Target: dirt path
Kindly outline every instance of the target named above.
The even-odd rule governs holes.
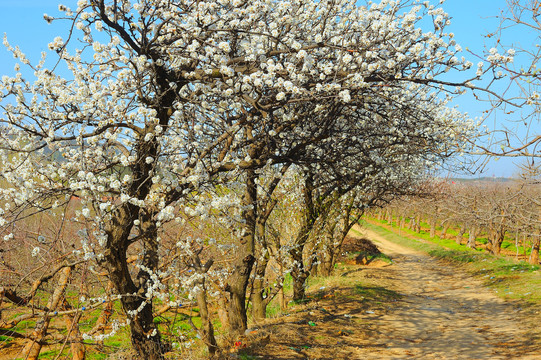
[[[451,266],[426,255],[390,242],[377,234],[364,229],[356,229],[375,242],[383,252],[395,259],[395,265],[388,270],[392,272],[394,285],[404,296],[401,302],[403,305],[377,319],[382,335],[386,340],[388,351],[394,353],[372,358],[403,358],[407,355],[422,359],[541,359],[541,348],[538,354],[524,354],[526,337],[519,322],[518,310],[493,294],[477,280]]]
[[[425,254],[397,245],[370,231],[358,228],[359,232],[371,240],[386,254],[393,258],[393,265],[379,268],[362,268],[345,274],[353,283],[356,281],[381,292],[384,288],[390,294],[395,291],[402,296],[395,302],[370,300],[369,304],[362,301],[362,297],[340,288],[322,290],[322,296],[308,305],[304,310],[264,326],[271,335],[269,343],[254,347],[250,352],[266,359],[447,359],[484,359],[489,360],[508,359],[541,360],[541,349],[537,349],[530,339],[521,322],[523,315],[512,305],[497,297],[479,281],[460,271],[456,267],[434,259]]]

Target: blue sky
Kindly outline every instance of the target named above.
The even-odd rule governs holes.
[[[43,14],[57,15],[58,0],[0,0],[0,34],[7,33],[8,39],[12,46],[19,45],[33,63],[39,60],[41,51],[48,51],[48,44],[58,35],[65,36],[67,23],[57,22],[50,25],[43,20]],[[449,30],[454,32],[456,40],[464,49],[468,48],[477,53],[481,53],[486,43],[489,49],[493,44],[487,44],[488,39],[483,36],[496,29],[499,21],[495,18],[506,5],[506,0],[447,0],[443,8],[453,17],[452,23]],[[521,161],[514,159],[501,159],[497,161],[491,161],[483,176],[510,176],[517,172],[514,164]],[[459,97],[456,102],[461,110],[469,113],[473,117],[478,116],[486,109],[487,104],[476,102],[471,96]],[[4,49],[0,47],[0,75],[7,74],[13,74],[14,58]],[[512,33],[505,40],[509,45],[523,38],[524,34]],[[486,124],[490,127],[498,126],[498,118],[487,120]],[[69,7],[76,8],[76,0],[62,2]],[[541,133],[541,124],[535,124],[533,132]],[[464,55],[476,64],[478,60],[465,54]]]

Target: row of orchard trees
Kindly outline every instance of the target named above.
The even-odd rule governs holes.
[[[254,319],[263,317],[270,298],[279,293],[284,274],[292,273],[295,300],[304,297],[304,283],[315,265],[320,273],[328,273],[347,231],[365,208],[401,194],[413,194],[425,171],[463,148],[464,138],[472,139],[475,125],[454,109],[447,108],[448,96],[472,85],[467,81],[455,83],[440,79],[445,72],[467,70],[472,64],[458,58],[459,47],[445,30],[450,18],[441,8],[412,1],[359,4],[351,0],[317,2],[302,0],[287,1],[81,0],[73,7],[58,6],[68,29],[64,40],[58,36],[49,46],[59,55],[59,64],[50,70],[43,61],[32,65],[21,50],[4,41],[18,62],[16,75],[1,78],[0,152],[1,176],[0,230],[3,240],[3,265],[9,277],[0,290],[2,298],[29,311],[18,319],[1,319],[2,334],[27,338],[25,358],[36,359],[44,345],[54,343],[72,346],[72,356],[84,357],[83,338],[103,339],[101,333],[116,302],[121,304],[123,318],[112,325],[112,331],[128,325],[137,358],[160,359],[170,348],[171,337],[164,338],[154,319],[181,304],[196,303],[203,323],[196,329],[212,355],[219,351],[212,324],[212,303],[222,304],[221,320],[233,334],[243,333],[248,326],[247,299],[252,303]],[[92,332],[78,331],[78,319],[91,309],[104,309]],[[56,317],[65,316],[69,335],[50,336],[49,325]],[[13,331],[13,324],[24,319],[37,320],[31,335]],[[431,29],[421,30],[417,23],[432,18]],[[513,60],[507,54],[492,58],[502,64]]]
[[[493,254],[500,254],[502,243],[506,240],[523,246],[525,252],[530,250],[529,262],[538,265],[541,240],[541,186],[538,176],[531,176],[531,170],[521,179],[502,181],[481,180],[477,181],[456,182],[435,180],[425,187],[426,194],[422,197],[403,199],[394,202],[387,207],[387,212],[383,211],[378,216],[383,217],[383,213],[392,222],[393,217],[398,218],[398,225],[402,227],[407,226],[419,232],[421,222],[427,222],[431,238],[436,236],[436,228],[441,229],[439,237],[445,237],[449,228],[456,230],[456,240],[458,244],[465,242],[468,247],[475,248],[477,239],[482,235],[488,239],[487,248]]]

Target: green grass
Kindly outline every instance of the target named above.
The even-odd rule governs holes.
[[[27,320],[22,320],[24,321],[20,321],[17,325],[13,327],[13,330],[17,332],[23,332],[26,330],[30,330],[34,329],[36,323],[35,321]]]
[[[286,273],[288,274],[285,274],[283,282],[283,289],[284,293],[289,293],[287,292],[292,291],[293,285],[293,279],[290,273]]]
[[[58,354],[58,350],[49,350],[45,351],[41,351],[39,354],[39,358],[42,359],[54,359]],[[68,354],[69,347],[66,349],[65,349],[61,355],[62,356],[67,356]]]
[[[258,357],[241,352],[238,354],[238,358],[242,360],[253,360],[258,359]]]
[[[108,358],[108,355],[104,353],[103,353],[93,352],[95,353],[91,353],[87,354],[86,359],[89,360],[104,360]]]
[[[281,311],[279,303],[276,301],[274,301],[278,299],[273,299],[268,305],[266,309],[266,316],[269,318],[274,318],[280,315],[282,311]]]
[[[12,341],[12,338],[11,337],[7,337],[7,336],[0,335],[0,342],[4,344],[10,343],[8,342]]]
[[[434,238],[431,238],[429,230],[430,226],[428,223],[420,221],[422,230],[418,233],[412,230],[405,228],[399,229],[400,233],[406,234],[417,237],[421,239],[433,242],[452,249],[467,249],[466,245],[459,245],[455,243],[454,239],[458,233],[458,229],[450,227],[446,233],[446,234],[453,239],[443,239],[437,234],[441,234],[442,229],[441,225],[436,226],[436,234]],[[524,248],[522,245],[516,246],[515,240],[506,234],[506,236],[500,248],[517,253],[528,255],[532,252],[530,247]],[[476,238],[476,243],[485,245],[489,243],[486,233],[483,233]],[[373,221],[388,225],[388,220],[378,220],[374,217],[368,217]],[[470,235],[467,231],[463,235],[463,241]],[[396,220],[393,223],[393,228],[397,228]],[[409,220],[406,220],[405,224],[409,224]],[[481,249],[477,249],[477,251],[484,251]],[[456,244],[459,247],[455,247]]]
[[[370,256],[368,260],[381,260],[385,262],[390,264],[393,262],[391,258],[385,254],[381,253],[375,256],[371,257]]]

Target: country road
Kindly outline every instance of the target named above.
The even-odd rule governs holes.
[[[371,354],[370,359],[400,359],[405,358],[436,359],[541,359],[541,348],[538,353],[528,343],[528,335],[521,326],[519,310],[496,296],[488,289],[482,286],[481,282],[458,270],[453,266],[437,260],[417,251],[397,245],[366,229],[355,229],[372,241],[386,254],[394,258],[394,265],[382,271],[388,271],[392,286],[403,295],[400,306],[374,320],[387,348],[381,355]]]

